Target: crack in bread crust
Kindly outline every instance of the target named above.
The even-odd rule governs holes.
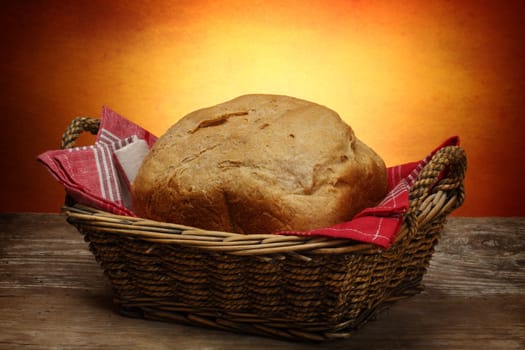
[[[204,120],[199,123],[195,129],[188,131],[188,133],[192,134],[196,132],[201,129],[209,127],[218,126],[227,122],[229,118],[233,117],[240,116],[248,115],[249,111],[241,111],[243,112],[239,112],[227,113],[211,119]]]

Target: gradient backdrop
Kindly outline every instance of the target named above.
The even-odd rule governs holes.
[[[256,92],[285,94],[310,100],[333,108],[353,127],[357,135],[376,150],[389,165],[420,159],[448,136],[459,134],[469,160],[466,183],[467,201],[454,215],[473,216],[525,216],[524,156],[525,46],[525,7],[523,2],[437,1],[148,1],[2,1],[0,66],[1,98],[1,211],[58,211],[63,201],[64,191],[35,160],[36,154],[58,147],[61,134],[70,120],[77,115],[99,116],[103,104],[159,135],[183,115],[195,109],[218,103],[242,94]],[[81,142],[88,143],[93,140],[87,137]]]

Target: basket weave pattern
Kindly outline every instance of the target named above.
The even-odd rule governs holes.
[[[90,248],[111,283],[115,302],[123,314],[132,316],[204,326],[233,331],[293,339],[322,340],[346,338],[379,311],[396,301],[418,293],[422,290],[421,281],[428,266],[448,214],[462,203],[464,198],[463,183],[466,167],[466,157],[462,147],[450,146],[439,150],[421,172],[410,192],[410,207],[404,218],[402,227],[393,244],[387,249],[347,240],[324,237],[313,237],[268,235],[248,235],[212,231],[143,219],[115,215],[79,205],[65,207],[69,222],[77,227],[89,243]],[[75,137],[83,130],[92,131],[98,129],[98,119],[82,118],[74,121],[64,135],[65,147],[73,147]],[[439,178],[446,168],[447,177]]]

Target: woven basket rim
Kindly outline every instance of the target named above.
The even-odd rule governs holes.
[[[244,234],[231,232],[207,230],[195,227],[187,226],[141,218],[118,215],[79,204],[72,206],[64,206],[63,211],[67,216],[70,223],[94,228],[98,231],[111,233],[161,244],[173,244],[200,249],[218,251],[235,255],[268,255],[280,253],[292,253],[305,260],[310,260],[302,252],[310,254],[344,254],[355,252],[374,254],[386,249],[371,243],[365,243],[349,239],[320,236],[310,236],[271,234]],[[447,215],[457,204],[459,200],[457,196],[448,197],[446,191],[438,191],[428,196],[421,207],[418,224],[423,225],[440,215]],[[412,228],[409,221],[403,220],[402,224],[390,249],[407,236]]]

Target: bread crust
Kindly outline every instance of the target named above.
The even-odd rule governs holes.
[[[352,129],[332,110],[317,104],[288,96],[253,94],[244,95],[218,105],[198,110],[185,116],[158,139],[145,159],[132,185],[132,196],[135,212],[142,217],[208,229],[242,233],[268,233],[285,230],[306,230],[328,226],[349,220],[362,209],[375,204],[385,196],[387,187],[385,163],[372,149],[356,138]]]

